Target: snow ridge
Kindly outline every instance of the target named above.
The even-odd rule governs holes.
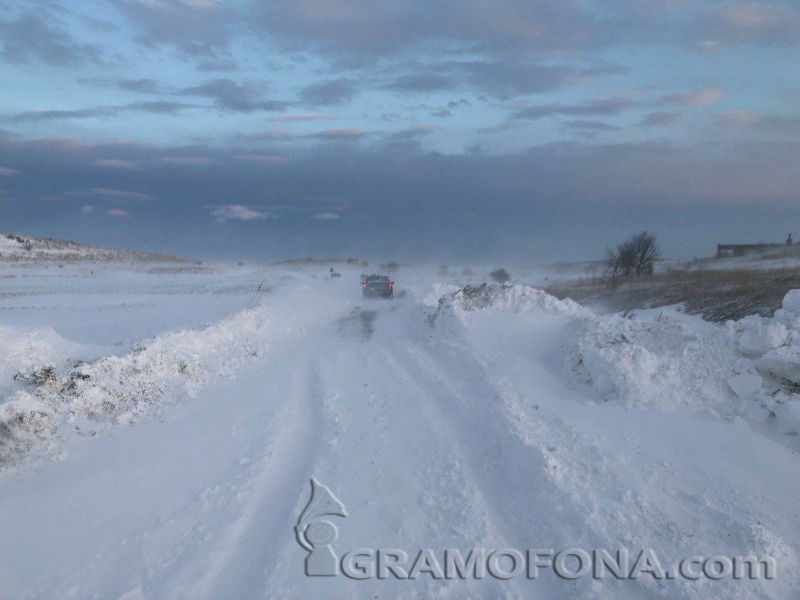
[[[568,359],[569,368],[579,379],[593,387],[602,400],[617,402],[628,408],[653,407],[670,412],[684,412],[728,420],[742,419],[755,429],[783,444],[793,446],[800,441],[800,344],[800,308],[794,304],[800,290],[791,290],[784,301],[784,307],[771,318],[753,316],[719,325],[708,323],[699,318],[683,314],[679,309],[649,310],[634,314],[602,316],[590,320],[577,338]]]
[[[115,262],[121,261],[182,263],[199,265],[202,261],[152,253],[109,248],[101,248],[63,240],[16,235],[12,234],[0,233],[0,261],[9,262],[48,261],[62,261],[69,262],[86,261]]]
[[[522,285],[495,285],[485,284],[454,289],[444,285],[433,286],[424,297],[424,303],[432,308],[434,295],[441,293],[428,320],[446,328],[461,324],[474,312],[528,313],[564,317],[575,322],[578,332],[567,345],[566,358],[567,375],[583,384],[591,386],[601,401],[611,401],[630,409],[648,407],[675,413],[698,414],[728,421],[739,421],[791,448],[800,442],[800,290],[790,290],[783,302],[783,307],[771,318],[753,316],[719,325],[685,314],[677,307],[626,314],[600,315],[570,300],[560,300],[539,289]]]
[[[439,310],[447,306],[460,313],[488,309],[501,312],[515,313],[528,312],[542,312],[572,317],[587,317],[593,314],[592,311],[569,299],[560,300],[538,288],[520,284],[502,285],[483,283],[479,285],[469,285],[453,290],[451,286],[437,286],[424,296],[426,304],[433,305],[432,299],[436,292],[442,291],[435,305]]]
[[[305,314],[301,298],[282,304],[286,310],[277,310],[266,303],[242,311],[202,329],[189,329],[161,335],[149,340],[123,356],[109,356],[92,362],[79,364],[67,372],[56,376],[55,370],[44,365],[21,374],[20,380],[32,383],[25,389],[18,390],[0,405],[0,470],[29,455],[57,456],[64,433],[71,429],[85,435],[93,435],[113,424],[134,424],[146,417],[157,414],[166,405],[191,397],[218,380],[228,380],[271,350],[275,344],[293,344],[316,322],[330,320],[330,312],[317,310],[310,315]],[[330,311],[338,310],[338,303],[330,303]]]
[[[114,423],[133,424],[145,416],[157,412],[164,404],[191,396],[213,380],[230,377],[245,365],[265,353],[271,344],[269,333],[272,323],[266,307],[260,306],[242,312],[201,330],[186,330],[157,337],[123,356],[111,356],[89,363],[80,364],[63,377],[51,379],[36,377],[37,371],[31,372],[40,384],[16,392],[9,401],[0,405],[0,468],[37,447],[52,452],[58,447],[54,439],[68,427],[93,434],[105,424]]]

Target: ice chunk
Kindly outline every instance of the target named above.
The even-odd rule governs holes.
[[[755,398],[761,390],[762,382],[762,377],[757,374],[749,372],[744,372],[727,379],[727,384],[740,400],[750,400]]]
[[[757,367],[761,372],[765,372],[796,383],[800,383],[800,346],[789,346],[779,348],[764,355],[757,363]]]
[[[786,293],[783,299],[782,304],[783,309],[791,312],[800,313],[800,289],[793,289]]]
[[[757,358],[783,345],[788,341],[789,333],[785,326],[779,323],[772,323],[765,325],[761,323],[757,323],[745,330],[739,339],[738,348],[741,353],[751,358]]]

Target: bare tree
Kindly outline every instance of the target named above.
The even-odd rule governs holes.
[[[655,235],[644,230],[633,238],[635,271],[637,275],[652,275],[655,261],[659,256],[659,252],[656,241]]]
[[[504,284],[510,281],[511,277],[507,271],[503,268],[499,268],[491,272],[490,276],[495,282],[500,284]]]
[[[646,231],[635,235],[628,240],[618,245],[616,250],[609,250],[606,260],[606,271],[611,280],[612,287],[619,282],[619,278],[634,274],[638,275],[652,275],[655,260],[660,256],[655,235]]]

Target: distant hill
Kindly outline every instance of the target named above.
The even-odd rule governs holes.
[[[69,241],[47,238],[40,238],[10,234],[0,233],[0,262],[40,262],[44,261],[63,262],[76,262],[80,261],[101,262],[173,263],[178,263],[200,265],[202,261],[166,255],[109,248],[100,248]]]

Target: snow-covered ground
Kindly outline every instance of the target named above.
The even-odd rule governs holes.
[[[64,240],[23,236],[0,232],[0,262],[18,264],[39,265],[50,262],[113,262],[118,264],[122,262],[135,263],[170,263],[184,265],[201,265],[202,261],[150,253],[111,248],[101,248]]]
[[[792,292],[777,316],[715,325],[674,308],[604,316],[526,285],[461,288],[486,279],[486,269],[399,268],[394,274],[395,301],[361,299],[358,266],[334,264],[343,277],[328,279],[328,264],[227,267],[219,265],[204,272],[80,262],[0,267],[0,596],[7,598],[642,598],[795,598],[800,582],[800,292]],[[691,556],[770,557],[777,565],[774,579],[699,578],[559,578],[547,567],[536,577],[438,578],[424,572],[413,578],[308,577],[303,570],[307,552],[297,543],[294,528],[309,499],[311,477],[325,484],[346,507],[348,517],[326,516],[338,526],[337,554],[359,549],[403,549],[412,558],[417,549],[562,549],[652,550],[666,569]]]

